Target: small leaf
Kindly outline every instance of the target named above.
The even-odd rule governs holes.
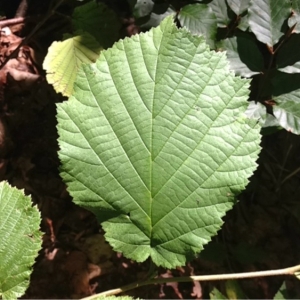
[[[210,293],[210,299],[212,300],[225,299],[229,299],[225,297],[217,288],[213,288],[213,289]]]
[[[72,23],[74,27],[75,31],[84,31],[89,33],[96,38],[101,47],[105,49],[111,46],[117,40],[119,36],[119,32],[121,25],[115,13],[111,10],[104,4],[100,2],[92,1],[88,2],[75,8],[72,17]]]
[[[288,25],[291,29],[295,24],[295,28],[293,30],[293,32],[298,33],[300,33],[300,4],[299,0],[293,0],[291,1],[292,5],[292,14],[288,20]]]
[[[256,35],[257,39],[263,43],[267,44],[269,47],[273,47],[279,40],[283,34],[281,30],[285,20],[288,18],[291,11],[290,2],[289,0],[261,0],[259,1],[255,0],[251,0],[250,5],[248,10],[249,18],[249,23],[251,31]]]
[[[249,27],[249,16],[248,14],[244,14],[246,15],[242,16],[237,27],[238,28],[243,31],[247,31]]]
[[[206,41],[212,49],[215,48],[215,40],[217,29],[217,21],[215,15],[210,7],[204,4],[191,4],[183,7],[178,15],[178,17],[180,24],[188,29],[191,33],[199,35],[205,35]]]
[[[41,248],[41,233],[39,230],[41,220],[39,212],[36,207],[32,207],[32,203],[30,197],[24,195],[23,191],[13,188],[6,182],[1,182],[0,185],[0,298],[7,299],[16,299],[24,294],[29,284],[30,275],[32,271],[32,267],[38,254],[38,252]]]
[[[154,7],[154,3],[153,0],[137,0],[133,10],[133,14],[136,19],[144,17],[150,15],[152,12]]]
[[[229,69],[225,54],[210,51],[203,37],[193,36],[185,28],[177,29],[171,17],[167,17],[158,27],[115,43],[112,49],[102,52],[96,64],[82,66],[77,77],[74,94],[68,102],[58,104],[59,155],[62,163],[61,175],[68,185],[68,189],[76,203],[94,212],[106,232],[106,238],[116,251],[121,251],[126,257],[141,262],[150,257],[156,265],[172,268],[185,264],[186,260],[194,257],[220,228],[224,214],[233,206],[236,197],[245,187],[256,166],[256,161],[260,148],[260,127],[255,120],[248,120],[244,114],[247,107],[249,80],[236,77]]]
[[[225,284],[226,293],[229,300],[230,299],[248,299],[248,298],[244,293],[239,284],[238,281],[234,280],[227,280]]]
[[[247,10],[249,6],[250,0],[227,0],[227,2],[232,11],[237,15],[241,15],[243,12]]]
[[[275,97],[274,98],[276,104],[273,108],[273,113],[280,125],[288,131],[300,135],[300,89],[295,91]]]
[[[300,51],[298,51],[298,48],[300,44],[300,34],[292,34],[288,41],[284,44],[283,45],[278,52],[277,61],[277,66],[280,71],[288,73],[300,73]]]
[[[209,3],[208,4],[209,8],[210,6],[217,19],[218,28],[219,27],[227,27],[227,26],[230,22],[233,17],[232,13],[233,12],[229,11],[226,1],[222,0],[214,0]]]
[[[101,50],[100,46],[93,36],[87,33],[81,33],[80,35],[69,38],[61,42],[53,42],[49,48],[48,53],[43,63],[43,67],[47,72],[46,76],[48,83],[52,84],[57,93],[61,92],[65,96],[70,96],[73,90],[73,86],[79,66],[83,63],[88,63],[95,62],[98,57]]]
[[[273,299],[276,300],[281,300],[290,299],[290,298],[287,292],[286,284],[284,281],[280,288],[275,295]]]
[[[263,104],[259,103],[260,102],[255,103],[255,101],[250,101],[249,105],[245,113],[248,118],[254,119],[259,121],[262,126],[265,123],[267,115],[266,108]]]
[[[223,50],[226,50],[227,57],[230,62],[230,68],[238,75],[246,77],[251,77],[252,75],[260,73],[264,68],[264,62],[263,57],[256,44],[255,40],[247,33],[242,33],[234,37],[223,40],[220,44]]]

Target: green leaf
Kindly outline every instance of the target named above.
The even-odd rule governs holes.
[[[212,49],[215,48],[215,41],[217,29],[217,21],[215,15],[210,7],[204,4],[191,4],[183,7],[178,15],[178,19],[181,25],[187,28],[191,33],[201,35],[205,35],[206,41]]]
[[[249,6],[250,0],[227,0],[227,2],[232,11],[237,15],[240,15],[247,10]]]
[[[24,294],[29,284],[29,280],[33,265],[41,247],[41,233],[39,230],[41,220],[39,212],[36,207],[32,207],[32,203],[30,197],[24,195],[23,191],[13,188],[6,182],[1,182],[0,185],[0,296],[4,299],[16,299]]]
[[[277,66],[280,71],[288,73],[300,73],[300,51],[297,50],[299,46],[300,42],[300,34],[292,34],[288,41],[284,44],[283,45],[278,52],[277,61]]]
[[[300,1],[298,0],[291,0],[292,6],[292,14],[288,20],[288,25],[291,29],[295,24],[295,28],[293,30],[293,32],[298,33],[300,33]]]
[[[223,50],[226,50],[227,57],[230,62],[230,68],[238,75],[245,77],[251,77],[252,75],[260,73],[264,68],[264,60],[261,53],[256,44],[255,40],[249,34],[241,32],[241,33],[234,37],[223,40],[220,44]]]
[[[111,46],[119,37],[119,32],[121,25],[115,13],[111,10],[104,4],[100,2],[98,3],[95,1],[90,1],[80,6],[75,8],[72,17],[72,23],[75,31],[81,30],[89,33],[96,38],[102,48],[103,47],[105,49]]]
[[[116,43],[113,48],[102,52],[95,65],[84,65],[78,74],[74,95],[66,102],[58,105],[59,155],[62,163],[61,174],[76,203],[94,212],[106,231],[106,238],[116,251],[121,251],[126,257],[142,262],[150,256],[155,264],[170,268],[185,264],[186,260],[194,257],[220,228],[224,214],[232,207],[236,196],[245,186],[256,167],[260,140],[260,127],[255,120],[249,120],[244,115],[247,105],[249,81],[235,76],[229,69],[225,54],[210,51],[203,37],[193,36],[185,29],[177,29],[171,17],[167,17],[159,26],[145,33],[127,38]]]
[[[290,2],[289,0],[262,0],[258,1],[254,0],[250,0],[250,5],[248,10],[249,18],[249,23],[251,31],[256,35],[257,39],[263,43],[267,44],[269,47],[273,47],[279,40],[283,34],[281,30],[285,20],[288,18],[291,11]]]
[[[81,33],[80,35],[69,38],[61,42],[53,42],[51,46],[49,47],[47,55],[43,63],[43,67],[47,72],[46,76],[48,83],[52,84],[57,93],[61,92],[65,96],[70,96],[73,91],[73,86],[79,66],[83,63],[88,63],[95,62],[98,57],[101,50],[100,46],[93,36],[87,33]]]
[[[210,293],[210,299],[213,300],[223,299],[227,299],[217,288],[213,288],[213,289]]]
[[[218,28],[219,27],[228,27],[226,26],[230,23],[232,16],[233,18],[232,12],[228,10],[229,6],[228,8],[226,1],[222,0],[213,0],[207,5],[211,8],[217,19]]]
[[[248,298],[243,291],[240,286],[237,280],[227,280],[225,284],[226,293],[229,300],[230,299],[248,299]]]
[[[284,281],[280,288],[275,295],[273,299],[276,300],[281,300],[290,299],[290,298],[287,292],[286,284]]]
[[[279,125],[286,129],[286,130],[295,134],[300,134],[300,89],[289,93],[274,97],[276,104],[273,108],[273,113],[279,123]]]

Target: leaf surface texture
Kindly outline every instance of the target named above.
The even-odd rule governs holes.
[[[203,37],[193,36],[185,29],[177,29],[170,16],[157,27],[147,32],[119,41],[110,49],[103,52],[95,64],[82,66],[76,81],[74,95],[66,102],[58,105],[58,125],[60,150],[59,155],[62,162],[62,175],[75,202],[94,212],[106,231],[106,238],[116,251],[122,251],[126,257],[142,262],[150,256],[156,265],[172,268],[184,264],[186,260],[194,257],[220,228],[224,214],[232,207],[236,196],[245,186],[256,167],[256,161],[260,148],[260,128],[256,121],[247,119],[244,115],[247,105],[249,80],[236,77],[229,69],[225,54],[210,51]]]

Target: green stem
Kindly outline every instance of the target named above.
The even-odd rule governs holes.
[[[107,296],[116,295],[121,293],[127,291],[143,286],[153,284],[159,284],[171,282],[182,282],[205,281],[214,281],[225,280],[240,279],[251,278],[272,276],[285,275],[295,275],[295,273],[300,271],[300,264],[292,267],[281,269],[266,271],[250,272],[240,273],[226,274],[206,275],[194,276],[170,278],[151,278],[144,281],[138,282],[133,283],[122,287],[110,290],[81,299],[84,300],[92,300],[98,297],[103,296]]]

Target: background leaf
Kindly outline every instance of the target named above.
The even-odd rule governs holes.
[[[117,40],[119,36],[119,32],[121,25],[115,13],[111,10],[104,4],[100,2],[90,1],[80,6],[75,8],[72,17],[72,23],[75,31],[81,30],[89,33],[96,38],[101,47],[105,49],[111,46]]]
[[[295,24],[295,27],[293,31],[296,33],[300,33],[300,4],[299,0],[293,0],[291,1],[292,5],[292,11],[293,13],[288,20],[288,25],[290,28],[294,26]]]
[[[276,104],[273,108],[273,113],[280,125],[288,131],[296,134],[300,134],[300,89],[295,91],[275,97],[274,98]]]
[[[227,5],[226,1],[222,0],[214,0],[209,3],[208,4],[209,8],[210,6],[217,19],[218,28],[219,27],[227,27],[227,26],[230,22],[232,17],[234,17],[231,12],[227,9],[229,8]]]
[[[241,15],[243,12],[247,10],[249,6],[250,0],[227,0],[227,2],[232,11],[237,15]]]
[[[88,63],[95,62],[98,57],[101,50],[100,46],[93,36],[85,32],[73,37],[71,37],[61,42],[53,42],[51,46],[49,47],[47,55],[43,63],[43,68],[48,72],[46,76],[48,83],[52,84],[57,93],[61,92],[65,96],[70,96],[73,91],[73,86],[79,66],[83,63]]]
[[[298,51],[300,43],[300,34],[292,34],[291,36],[286,43],[283,44],[283,45],[278,52],[277,59],[277,66],[280,71],[288,73],[300,73],[300,51]]]
[[[207,42],[212,49],[215,48],[215,41],[217,29],[217,21],[215,15],[210,7],[204,4],[191,4],[183,7],[178,15],[178,19],[181,25],[187,28],[191,33],[201,35],[201,34],[205,36]]]
[[[263,71],[264,67],[264,61],[261,53],[257,46],[255,41],[252,37],[245,33],[241,33],[234,37],[223,40],[220,43],[221,48],[226,51],[227,58],[230,62],[230,68],[238,75],[245,77],[250,77],[253,75]]]
[[[248,10],[249,18],[249,23],[251,31],[255,34],[258,40],[266,44],[271,47],[277,43],[282,35],[282,27],[285,21],[289,16],[291,9],[290,5],[290,1],[286,0],[261,0],[259,1],[251,0],[250,5]]]
[[[23,191],[11,187],[5,182],[1,182],[0,185],[0,296],[4,299],[16,299],[24,294],[29,284],[29,278],[32,271],[32,267],[41,247],[41,233],[39,230],[41,220],[39,212],[36,207],[32,207],[32,203],[30,197],[24,195]]]
[[[112,49],[102,52],[96,64],[83,66],[77,78],[75,92],[69,101],[58,105],[59,156],[62,162],[62,176],[67,184],[68,188],[76,203],[89,209],[95,213],[106,232],[106,238],[116,251],[122,251],[126,257],[142,262],[150,256],[155,264],[170,268],[182,265],[189,259],[194,257],[220,228],[225,212],[231,208],[237,195],[248,182],[247,178],[254,172],[259,149],[260,127],[256,121],[245,118],[244,113],[247,107],[249,81],[234,76],[229,70],[225,54],[209,51],[203,37],[193,36],[185,29],[177,29],[171,17],[167,17],[160,26],[148,32],[117,42]]]

